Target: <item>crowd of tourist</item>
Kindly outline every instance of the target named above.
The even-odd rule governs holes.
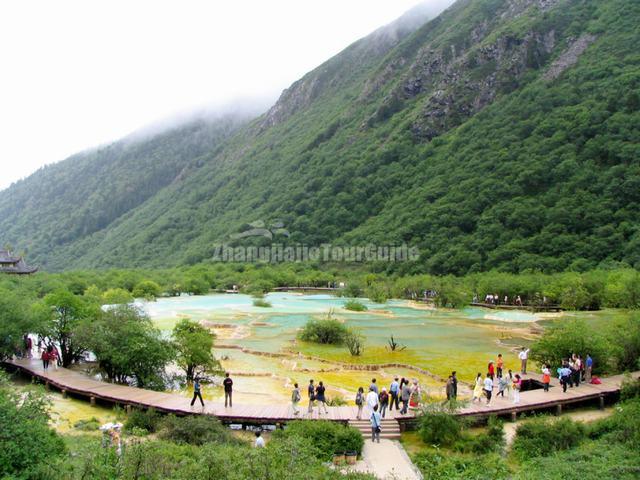
[[[34,344],[35,346],[36,354],[35,358],[40,358],[42,362],[43,370],[47,371],[51,365],[56,369],[63,364],[60,353],[55,343],[51,342],[40,336],[37,336],[35,343],[29,334],[23,334],[21,347],[15,354],[16,358],[25,358],[30,359],[34,358]]]

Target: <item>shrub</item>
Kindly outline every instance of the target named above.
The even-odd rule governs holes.
[[[522,480],[560,479],[565,480],[602,480],[606,479],[627,480],[638,480],[638,452],[623,445],[601,441],[587,443],[575,449],[547,457],[536,457],[523,463],[515,479]]]
[[[137,298],[143,298],[147,300],[153,300],[160,295],[161,291],[161,287],[156,283],[150,280],[145,280],[140,282],[135,286],[133,290],[132,295]]]
[[[355,311],[359,312],[366,311],[368,310],[366,306],[362,303],[354,299],[351,299],[344,303],[344,308],[351,311]]]
[[[256,299],[254,300],[253,301],[253,306],[259,307],[268,308],[272,307],[272,305],[269,301],[262,299]]]
[[[147,432],[152,433],[156,432],[160,423],[161,418],[157,411],[151,408],[146,410],[138,409],[132,410],[127,417],[124,426],[125,430],[129,431],[133,431],[134,428],[147,431]]]
[[[341,396],[336,396],[331,398],[327,398],[326,404],[329,406],[343,406],[347,405],[347,401]]]
[[[415,464],[423,474],[425,479],[434,480],[467,480],[502,479],[507,478],[509,474],[509,470],[505,461],[497,455],[475,456],[470,456],[448,452],[444,453],[437,449],[428,449],[414,455],[413,460]]]
[[[363,290],[361,286],[355,282],[351,282],[346,285],[346,286],[340,293],[342,296],[347,297],[358,297],[362,294]]]
[[[389,298],[387,289],[383,285],[377,284],[373,284],[365,289],[365,296],[375,303],[381,304],[386,303],[387,299]]]
[[[461,439],[456,442],[454,448],[458,451],[467,453],[484,454],[501,451],[504,447],[506,442],[503,425],[503,422],[495,416],[490,416],[486,431],[477,435],[471,435],[467,432],[463,432]]]
[[[591,438],[604,438],[610,441],[623,443],[627,443],[636,449],[640,448],[640,398],[637,397],[621,403],[617,405],[614,414],[609,417],[593,423],[590,427],[589,434]]]
[[[74,428],[78,430],[85,431],[94,431],[100,429],[100,421],[95,417],[88,419],[81,419],[74,423]]]
[[[352,356],[359,356],[363,354],[364,348],[364,337],[358,333],[353,331],[349,331],[345,336],[344,341],[349,351]]]
[[[343,343],[348,330],[346,326],[337,320],[331,318],[321,319],[323,320],[312,319],[307,322],[303,329],[299,334],[299,338],[304,341],[325,344],[330,344],[339,345]]]
[[[234,439],[228,430],[221,424],[219,420],[211,416],[203,415],[192,415],[184,417],[177,417],[173,415],[169,415],[162,423],[162,427],[159,433],[160,438],[182,444],[201,445],[208,443],[234,443]]]
[[[584,439],[586,435],[586,430],[584,425],[565,418],[557,421],[543,418],[538,418],[522,424],[516,429],[516,436],[513,445],[513,452],[520,458],[524,460],[530,457],[554,454],[560,450],[566,450],[574,447],[580,444]]]
[[[421,439],[426,443],[431,445],[450,446],[460,439],[462,435],[463,423],[461,419],[442,408],[434,406],[424,410],[418,419],[418,426]]]
[[[617,371],[636,371],[640,366],[640,317],[635,313],[624,318],[618,319],[608,328],[608,334],[609,340],[612,346],[611,356]]]
[[[640,397],[640,378],[633,379],[630,375],[626,376],[621,385],[620,398],[622,401]]]
[[[361,433],[356,429],[336,422],[326,421],[316,421],[300,420],[288,423],[285,429],[274,432],[274,439],[285,439],[298,438],[314,446],[315,450],[314,455],[319,459],[325,461],[329,461],[334,453],[352,451],[361,453],[364,443]]]
[[[5,375],[0,371],[0,447],[0,479],[17,479],[15,480],[48,478],[41,472],[66,451],[63,440],[48,424],[49,419],[47,398],[37,391],[31,391],[22,396],[13,392],[13,388],[8,388]]]

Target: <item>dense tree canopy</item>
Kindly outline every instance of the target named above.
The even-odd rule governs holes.
[[[180,320],[175,326],[173,330],[173,340],[176,352],[176,359],[177,363],[185,372],[187,381],[192,381],[197,376],[220,367],[213,354],[213,346],[215,335],[206,328],[194,321],[185,318]]]
[[[164,388],[163,376],[165,367],[174,357],[174,351],[170,342],[162,338],[161,332],[154,327],[149,317],[133,306],[120,305],[104,310],[91,323],[86,323],[76,331],[76,335],[89,350],[95,354],[100,368],[110,380],[121,382],[134,381],[137,386],[148,388]]]

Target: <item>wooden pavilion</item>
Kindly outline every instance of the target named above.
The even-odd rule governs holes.
[[[15,256],[8,250],[0,250],[0,273],[17,274],[28,274],[35,273],[38,269],[38,267],[27,266],[22,256]]]

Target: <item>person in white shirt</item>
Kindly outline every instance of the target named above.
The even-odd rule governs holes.
[[[366,397],[366,403],[368,407],[370,416],[374,411],[375,410],[373,409],[379,405],[379,399],[378,394],[374,391],[372,387],[370,387],[370,390]]]
[[[256,438],[255,443],[255,447],[258,448],[263,448],[265,447],[265,443],[264,439],[261,435],[261,432],[259,431],[258,430],[255,434]]]
[[[522,347],[522,349],[518,356],[521,362],[521,372],[522,374],[526,374],[527,363],[528,355],[530,349],[525,349],[525,347]]]
[[[486,404],[489,405],[490,402],[492,397],[493,383],[493,381],[491,377],[487,374],[487,375],[484,380],[484,391],[487,398],[487,400]]]

